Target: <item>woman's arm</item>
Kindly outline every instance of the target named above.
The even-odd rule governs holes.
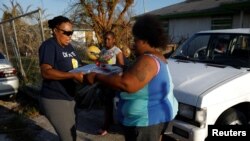
[[[121,74],[107,75],[100,74],[94,73],[89,74],[86,76],[88,81],[93,83],[95,81],[94,80],[102,83],[103,84],[113,88],[122,90],[130,93],[135,92],[142,88],[154,77],[157,72],[157,64],[151,57],[144,55],[138,59],[133,66],[126,71]]]
[[[42,76],[44,79],[59,80],[69,79],[73,79],[81,83],[83,82],[83,74],[84,76],[83,72],[65,72],[54,69],[53,68],[51,65],[47,64],[41,64],[40,69]]]

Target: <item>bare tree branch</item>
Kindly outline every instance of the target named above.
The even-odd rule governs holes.
[[[124,44],[124,42],[128,42],[129,41],[124,41],[124,37],[128,37],[121,34],[131,35],[126,33],[126,32],[131,31],[127,29],[132,27],[129,20],[127,20],[131,18],[125,18],[125,16],[129,16],[128,12],[129,8],[133,4],[134,0],[121,0],[123,1],[117,0],[77,0],[75,1],[79,1],[79,3],[76,2],[73,6],[76,10],[72,14],[74,18],[77,22],[83,22],[86,24],[90,25],[95,32],[97,37],[98,43],[101,45],[103,41],[103,34],[108,31],[114,31],[117,36],[116,35],[116,40],[118,44]],[[120,7],[123,10],[119,10]],[[80,7],[76,5],[81,5]]]

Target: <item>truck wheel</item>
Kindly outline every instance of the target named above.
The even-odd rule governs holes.
[[[247,119],[245,114],[238,110],[234,108],[231,108],[229,109],[222,114],[216,122],[216,125],[246,125],[248,124]]]

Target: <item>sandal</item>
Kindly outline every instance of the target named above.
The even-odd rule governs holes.
[[[102,136],[106,135],[108,133],[107,130],[100,129],[100,131],[99,129],[97,133]]]

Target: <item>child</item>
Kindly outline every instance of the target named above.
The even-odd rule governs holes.
[[[105,34],[105,48],[101,50],[99,61],[102,63],[106,63],[112,65],[117,65],[121,67],[125,66],[124,65],[124,60],[122,51],[115,45],[115,34],[112,32],[110,31]],[[109,88],[103,87],[101,88],[103,93],[102,95],[104,98],[104,107],[105,105],[104,113],[105,117],[103,126],[102,127],[98,132],[98,134],[102,135],[106,135],[107,133],[107,131],[111,124],[113,124],[114,120],[113,119],[113,101],[115,94],[114,90],[112,90]]]

